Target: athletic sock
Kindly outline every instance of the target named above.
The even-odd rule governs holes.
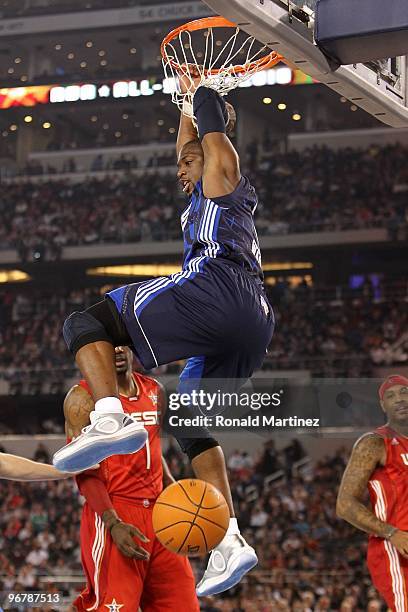
[[[234,516],[233,518],[230,518],[229,526],[227,532],[226,531],[226,536],[231,535],[239,535],[240,533],[237,520]]]
[[[100,414],[105,413],[103,414],[112,413],[124,413],[123,408],[120,400],[116,397],[105,397],[95,402],[95,411]]]

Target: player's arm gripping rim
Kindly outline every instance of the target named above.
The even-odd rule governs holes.
[[[192,65],[190,69],[190,76],[180,76],[180,91],[195,90],[193,102],[193,110],[198,126],[198,136],[201,142],[204,156],[204,164],[202,180],[204,196],[210,198],[218,197],[233,193],[241,178],[238,154],[227,135],[233,131],[236,121],[235,109],[228,103],[217,92],[210,88],[199,86],[199,74]],[[197,138],[197,132],[190,118],[181,113],[176,149],[178,158],[184,145]]]
[[[138,528],[121,520],[113,506],[104,482],[95,474],[88,470],[77,476],[77,483],[81,493],[95,512],[100,515],[105,526],[109,531],[114,542],[122,554],[130,558],[142,560],[148,560],[150,555],[144,548],[136,544],[133,538],[136,537],[144,542],[150,541]],[[75,385],[68,393],[64,402],[65,429],[67,437],[71,438],[80,434],[83,427],[90,423],[90,413],[94,408],[93,398],[79,385]]]
[[[364,498],[371,475],[377,466],[385,464],[385,447],[383,439],[375,434],[368,434],[359,439],[356,443],[342,479],[338,495],[336,509],[337,515],[359,529],[371,534],[388,539],[402,555],[408,558],[408,533],[393,528],[393,526],[378,519],[373,512],[363,502]]]
[[[227,125],[231,117],[231,112],[224,99],[212,89],[201,86],[195,92],[193,102],[193,109],[198,127],[198,134],[203,149],[204,159],[204,165],[202,182],[204,196],[210,198],[223,196],[232,193],[238,185],[241,177],[239,163],[239,157],[227,134]]]

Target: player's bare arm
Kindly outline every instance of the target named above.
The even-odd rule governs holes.
[[[180,153],[185,144],[198,139],[198,134],[191,117],[185,113],[181,113],[180,116],[179,126],[176,145],[176,149],[177,159],[179,159]],[[199,74],[197,70],[194,66],[189,66],[189,72],[184,75],[180,75],[179,80],[179,85],[182,92],[186,92],[195,89]],[[192,113],[192,108],[188,110]]]
[[[381,437],[375,434],[371,434],[361,437],[355,445],[342,479],[338,495],[336,511],[339,516],[363,531],[383,537],[387,535],[390,526],[379,520],[371,510],[364,503],[364,497],[371,475],[377,466],[385,463],[385,446]]]
[[[73,474],[61,472],[51,465],[39,463],[26,458],[5,453],[0,453],[0,478],[12,480],[23,481],[57,480],[69,478]]]
[[[149,553],[135,542],[133,538],[136,537],[142,541],[147,542],[148,540],[140,530],[135,526],[122,521],[112,506],[99,512],[106,527],[110,532],[113,540],[121,552],[128,557],[143,560],[149,559]],[[78,384],[71,388],[66,397],[64,403],[65,427],[67,436],[72,438],[80,434],[83,427],[87,425],[90,419],[89,415],[94,408],[94,403],[92,398],[86,390]],[[94,474],[86,472],[82,476],[82,490],[86,498],[89,494],[89,501],[92,506],[93,498],[97,492],[93,493],[92,484],[105,489],[100,496],[100,502],[103,506],[103,498],[109,500],[108,493],[102,481]],[[83,481],[87,477],[88,485],[85,489]],[[94,482],[89,482],[90,478]]]
[[[179,159],[179,155],[183,148],[187,143],[197,139],[198,135],[196,129],[192,123],[192,119],[183,113],[181,113],[180,116],[179,126],[177,138],[176,149],[177,159]]]
[[[65,419],[65,427],[66,435],[70,438],[74,438],[81,434],[82,428],[89,424],[90,420],[90,414],[94,407],[94,402],[91,396],[84,388],[79,385],[76,385],[71,388],[66,396],[63,407]]]
[[[393,530],[393,526],[378,519],[375,515],[363,502],[364,496],[371,475],[377,466],[385,464],[385,446],[382,438],[375,434],[369,434],[357,441],[343,476],[338,495],[336,511],[339,516],[354,526],[368,533],[389,539],[392,543],[403,556],[408,558],[408,533],[400,530]]]

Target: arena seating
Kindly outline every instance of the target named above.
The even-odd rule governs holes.
[[[254,142],[248,149],[243,167],[257,189],[260,203],[257,214],[257,227],[260,235],[279,235],[297,232],[313,232],[386,227],[392,237],[407,230],[405,207],[408,188],[407,150],[400,145],[370,148],[366,150],[315,148],[300,152],[293,151],[283,155],[268,151],[271,145],[267,138],[261,146]],[[22,258],[28,248],[45,246],[59,250],[64,246],[106,243],[180,239],[179,215],[184,205],[184,199],[175,179],[175,164],[166,156],[152,161],[151,166],[173,163],[167,174],[132,175],[128,170],[136,161],[119,159],[117,172],[100,179],[90,177],[84,182],[69,182],[62,179],[42,182],[19,181],[3,185],[0,207],[2,222],[0,229],[0,248],[18,247]]]

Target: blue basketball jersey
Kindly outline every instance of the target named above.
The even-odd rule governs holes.
[[[258,202],[255,190],[246,177],[241,177],[240,181],[236,188],[231,194],[210,199],[204,196],[201,179],[196,185],[188,206],[181,215],[181,224],[183,232],[184,246],[183,271],[188,274],[200,271],[208,260],[218,258],[225,259],[239,264],[249,272],[263,279],[261,264],[261,256],[258,238],[253,218]]]

